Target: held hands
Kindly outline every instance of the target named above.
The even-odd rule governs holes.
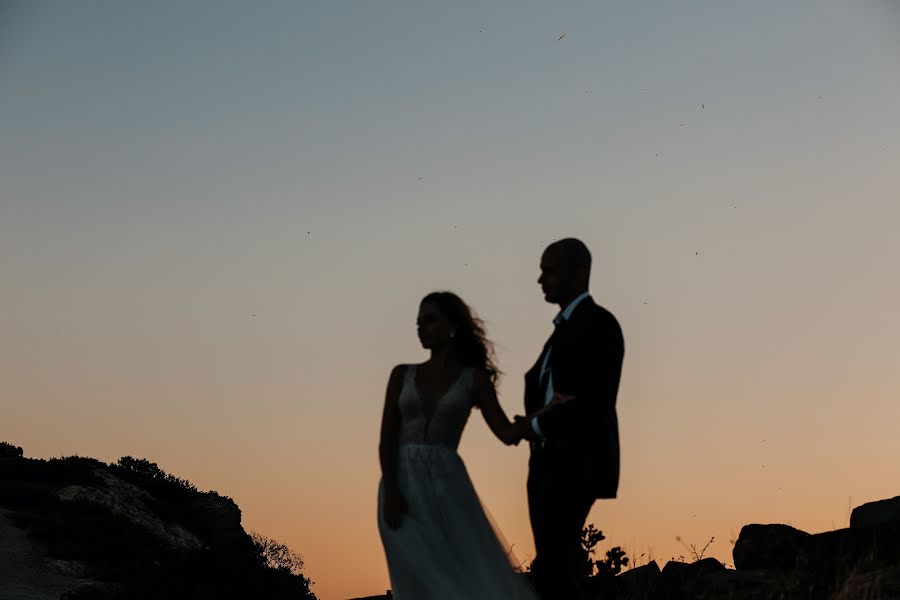
[[[531,418],[525,416],[515,415],[512,427],[513,444],[516,445],[523,439],[532,440],[537,438],[536,433],[531,424]]]
[[[541,409],[528,416],[515,415],[512,427],[513,439],[513,444],[517,445],[522,439],[526,439],[530,441],[539,439],[531,424],[532,419],[543,415],[553,410],[557,407],[570,402],[576,398],[572,395],[556,392],[552,396],[550,401]]]

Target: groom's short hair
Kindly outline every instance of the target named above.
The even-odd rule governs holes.
[[[565,238],[556,241],[550,244],[546,249],[556,251],[567,266],[584,269],[590,271],[592,259],[590,251],[582,241],[575,238]]]

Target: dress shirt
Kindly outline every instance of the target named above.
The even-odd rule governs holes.
[[[552,374],[549,363],[549,357],[552,350],[552,345],[547,348],[547,350],[544,355],[539,376],[539,382],[543,381],[544,377],[548,378],[547,386],[544,401],[545,406],[551,401],[554,391]],[[558,326],[569,319],[576,308],[584,299],[589,297],[589,292],[584,292],[569,303],[553,320],[555,326]],[[540,429],[537,416],[531,419],[532,428],[541,440],[546,439]]]

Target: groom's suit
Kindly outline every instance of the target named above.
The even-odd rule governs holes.
[[[544,599],[567,600],[580,597],[575,572],[580,533],[592,504],[597,498],[615,498],[619,479],[619,445],[616,400],[624,352],[623,335],[615,317],[587,296],[580,301],[566,318],[566,310],[558,316],[556,328],[535,364],[525,375],[525,414],[541,409],[547,400],[549,384],[552,391],[572,395],[574,399],[553,408],[536,422],[541,439],[532,443],[528,480],[529,512],[537,553],[533,567],[536,584]]]

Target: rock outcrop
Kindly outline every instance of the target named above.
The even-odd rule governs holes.
[[[695,599],[762,600],[766,599],[815,600],[863,600],[900,599],[900,497],[859,506],[852,512],[850,528],[815,534],[810,534],[784,524],[751,524],[743,527],[733,550],[735,569],[727,569],[712,558],[692,563],[669,561],[660,572],[655,563],[624,572],[616,578],[617,599],[621,600],[638,599],[682,600]]]
[[[97,481],[97,485],[70,485],[58,491],[55,497],[62,502],[78,502],[93,505],[108,510],[111,514],[121,517],[156,537],[169,548],[177,550],[201,549],[204,545],[197,537],[178,524],[167,524],[149,507],[154,499],[149,493],[135,485],[125,482],[103,469],[98,468],[93,471]]]
[[[125,457],[114,465],[83,457],[43,460],[25,458],[21,448],[0,442],[0,555],[0,598],[31,600],[144,600],[182,597],[186,598],[314,600],[309,580],[289,565],[274,564],[262,545],[252,539],[241,526],[241,510],[233,500],[213,492],[200,492],[187,481],[169,475],[149,461]]]
[[[854,509],[851,513],[850,524],[850,529],[855,528],[885,525],[895,523],[900,523],[900,496],[892,498],[864,504]]]

